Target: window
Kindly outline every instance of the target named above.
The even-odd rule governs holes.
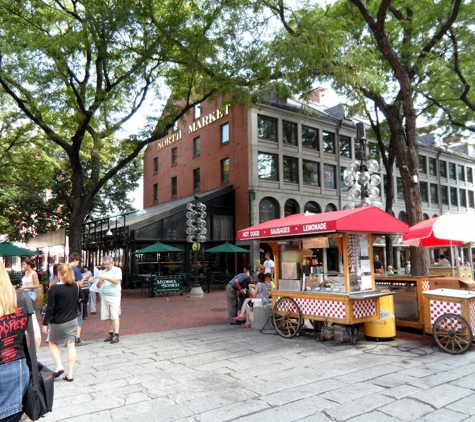
[[[378,161],[378,163],[381,157],[380,154],[380,150],[378,144],[372,142],[368,142],[367,145],[368,151],[367,155],[367,159],[374,159]]]
[[[283,159],[283,173],[284,181],[287,182],[298,183],[298,158],[284,156]]]
[[[446,161],[442,161],[442,159],[439,163],[439,165],[440,177],[447,178],[447,165]]]
[[[450,205],[456,207],[458,206],[457,189],[458,188],[452,187],[450,189]]]
[[[428,184],[425,182],[420,182],[419,185],[420,189],[421,201],[424,202],[428,203]]]
[[[458,180],[461,181],[465,181],[465,173],[464,166],[459,164],[457,167]]]
[[[174,132],[178,131],[178,121],[175,121],[173,124],[173,126],[172,131]]]
[[[474,208],[474,192],[470,190],[467,191],[468,197],[468,205],[470,208]]]
[[[200,190],[200,170],[199,168],[193,170],[193,187],[195,191]]]
[[[346,169],[344,168],[342,168],[341,171],[341,177],[340,181],[341,191],[344,192],[348,192],[350,188],[350,187],[345,184],[344,182],[346,173]]]
[[[397,199],[401,199],[402,200],[404,199],[403,190],[402,179],[399,177],[397,177],[396,180],[396,185]]]
[[[313,149],[318,151],[319,150],[319,146],[318,129],[306,126],[302,126],[301,128],[302,134],[302,147],[304,148]]]
[[[453,180],[456,180],[456,167],[455,163],[449,163],[449,178]]]
[[[201,114],[201,106],[200,104],[196,104],[194,107],[194,120],[196,120],[200,118]]]
[[[469,183],[473,183],[473,173],[472,169],[473,168],[467,167],[466,172],[467,170],[467,182]]]
[[[321,213],[321,207],[316,203],[312,201],[310,201],[306,203],[304,207],[304,212],[308,212],[316,214]]]
[[[428,158],[429,162],[429,175],[433,176],[437,176],[437,160],[434,158],[430,158],[430,157]]]
[[[153,200],[154,202],[158,202],[158,184],[154,184],[153,187]]]
[[[283,126],[283,143],[297,146],[297,124],[292,122],[285,121],[284,120],[282,124]]]
[[[265,116],[258,115],[258,139],[265,139],[275,141],[277,141],[277,119]]]
[[[226,123],[221,126],[221,144],[223,144],[228,143],[230,139],[229,136],[229,123]]]
[[[330,132],[324,131],[322,132],[323,136],[323,151],[328,153],[335,154],[335,134]]]
[[[171,193],[172,197],[176,197],[177,195],[177,178],[176,176],[171,178]]]
[[[449,203],[448,192],[448,187],[446,186],[441,186],[441,201],[443,205],[447,205],[447,207]]]
[[[438,185],[436,184],[430,184],[430,194],[431,204],[435,205],[438,204]]]
[[[284,207],[284,217],[288,217],[286,216],[297,214],[299,211],[299,207],[297,203],[292,199],[290,199],[286,201]]]
[[[153,162],[153,170],[154,174],[158,173],[159,168],[158,163],[158,157],[154,157]]]
[[[418,157],[419,163],[419,173],[425,174],[427,173],[427,169],[426,158],[427,157],[419,155]]]
[[[340,135],[340,140],[339,144],[340,148],[340,156],[344,157],[351,158],[351,138],[349,137]]]
[[[279,205],[277,201],[273,198],[267,197],[263,198],[259,204],[259,224],[273,219],[280,218]]]
[[[229,158],[228,158],[221,160],[221,183],[228,183],[229,181]]]
[[[195,156],[199,156],[201,151],[200,138],[201,137],[197,137],[193,139],[193,155]]]
[[[319,178],[319,163],[305,160],[304,159],[302,163],[303,169],[303,184],[306,185],[320,187]]]
[[[459,189],[459,201],[460,207],[467,207],[466,190],[464,189]]]
[[[171,159],[171,164],[172,166],[176,166],[177,164],[177,148],[173,148],[171,151],[172,156]]]
[[[278,159],[277,155],[273,154],[259,153],[258,156],[258,175],[259,179],[270,180],[278,181]]]
[[[336,165],[324,164],[324,187],[330,189],[336,189]]]
[[[325,212],[332,212],[337,211],[337,207],[334,204],[330,203],[331,204],[327,204],[327,206],[325,208]]]

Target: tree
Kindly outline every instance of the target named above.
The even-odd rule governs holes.
[[[178,2],[169,0],[119,1],[55,0],[19,2],[15,0],[0,0],[0,31],[4,42],[0,56],[0,85],[2,93],[11,99],[24,121],[33,124],[39,138],[44,144],[53,143],[59,149],[55,152],[64,158],[65,164],[56,168],[55,203],[62,202],[67,215],[71,250],[81,250],[81,225],[93,209],[96,196],[103,188],[113,189],[112,178],[120,175],[150,142],[165,136],[174,123],[196,104],[216,94],[228,96],[230,101],[247,98],[241,89],[267,77],[266,58],[259,41],[249,39],[249,25],[254,25],[253,16],[261,16],[245,1],[230,0],[195,2]],[[126,136],[119,137],[121,129],[152,97],[156,108],[151,113],[147,125]]]
[[[463,1],[441,2],[422,0],[417,2],[382,0],[369,3],[363,0],[340,0],[325,8],[314,6],[291,11],[285,7],[283,1],[264,1],[281,19],[285,32],[275,41],[275,48],[285,59],[280,66],[286,68],[289,82],[299,88],[305,87],[317,77],[330,79],[337,88],[349,96],[361,100],[362,96],[375,104],[386,120],[391,135],[390,142],[399,163],[409,226],[422,221],[422,211],[419,187],[414,176],[418,174],[417,114],[416,87],[428,77],[425,71],[435,52],[446,40],[458,17]],[[428,268],[427,257],[420,248],[411,248],[411,273],[418,275],[425,274]]]

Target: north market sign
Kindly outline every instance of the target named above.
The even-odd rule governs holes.
[[[212,123],[221,119],[225,116],[229,114],[230,105],[228,104],[224,106],[224,109],[218,109],[199,119],[192,122],[192,124],[188,125],[188,134],[191,134],[195,132]],[[157,149],[160,150],[165,147],[169,146],[182,139],[182,130],[175,131],[176,132],[160,141],[157,142]]]

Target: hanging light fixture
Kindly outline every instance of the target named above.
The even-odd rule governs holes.
[[[352,161],[343,172],[343,182],[345,186],[349,187],[348,195],[349,203],[342,208],[345,209],[353,209],[359,207],[376,206],[381,209],[383,209],[382,203],[376,199],[380,193],[379,186],[381,182],[381,178],[379,174],[379,163],[373,159],[366,161],[366,136],[364,123],[357,123],[356,128],[357,141],[359,144],[359,151],[356,155],[357,159]]]

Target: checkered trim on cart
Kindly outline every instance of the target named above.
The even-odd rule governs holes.
[[[346,319],[346,310],[345,303],[340,301],[325,300],[294,298],[294,299],[298,304],[300,308],[302,314],[307,315],[322,317],[329,317],[341,319]]]
[[[447,301],[435,300],[429,300],[430,320],[430,324],[432,328],[435,322],[438,317],[444,314],[453,313],[451,314],[461,315],[462,308],[460,303]]]
[[[353,304],[353,310],[352,308],[354,318],[360,318],[375,315],[376,313],[376,300],[374,299],[370,299],[366,300],[362,300],[354,301]]]
[[[429,291],[430,289],[430,281],[428,280],[422,280],[422,292]]]
[[[475,333],[475,303],[474,301],[470,301],[470,321],[468,321],[472,331],[472,333]]]

